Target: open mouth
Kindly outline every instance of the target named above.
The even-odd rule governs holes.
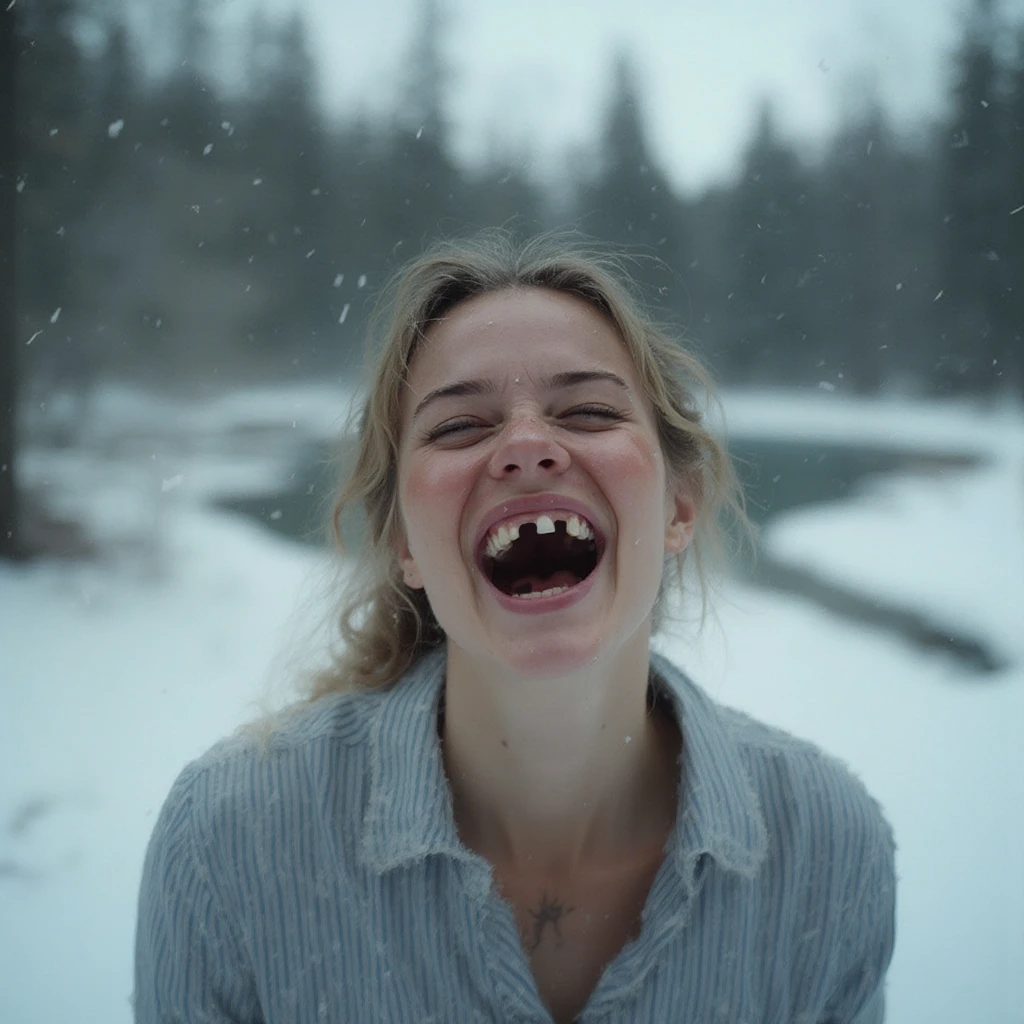
[[[554,513],[500,525],[492,529],[485,540],[482,564],[484,571],[496,589],[509,596],[524,598],[551,597],[568,590],[584,581],[596,569],[600,554],[594,531],[587,522],[574,514],[558,519]]]

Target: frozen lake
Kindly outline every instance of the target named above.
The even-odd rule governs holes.
[[[978,467],[985,455],[957,450],[930,449],[916,444],[901,448],[897,440],[862,442],[855,436],[818,441],[812,437],[762,436],[756,431],[730,438],[730,450],[746,492],[750,517],[761,528],[804,506],[835,505],[884,477],[916,476],[935,479]],[[756,557],[744,546],[731,568],[737,579],[784,593],[805,597],[837,616],[891,633],[925,650],[939,650],[981,673],[997,670],[1001,661],[985,640],[951,621],[936,621],[914,608],[888,599],[884,593],[860,592],[825,574],[802,569],[775,557],[768,547]],[[338,473],[337,462],[346,463],[349,452],[339,460],[336,441],[326,444],[311,441],[297,447],[292,462],[276,489],[255,494],[233,495],[218,502],[219,507],[239,513],[284,536],[306,544],[323,545],[322,524]],[[347,538],[361,541],[364,526],[356,516],[345,516]]]

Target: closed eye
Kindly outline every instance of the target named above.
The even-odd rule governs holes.
[[[598,429],[628,419],[626,414],[610,406],[599,404],[589,403],[584,405],[576,406],[558,415],[558,420],[570,427],[581,426],[585,429]],[[435,443],[439,442],[457,444],[470,441],[480,432],[490,428],[489,424],[473,417],[456,417],[437,425],[424,433],[424,440],[428,443]]]
[[[565,420],[590,422],[595,425],[607,424],[624,421],[626,417],[624,413],[609,406],[598,404],[588,404],[574,407],[562,414],[560,418]]]
[[[446,421],[425,432],[424,437],[427,442],[462,440],[474,430],[487,428],[485,424],[476,419],[465,417]]]

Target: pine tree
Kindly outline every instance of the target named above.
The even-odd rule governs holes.
[[[858,122],[847,126],[836,139],[821,179],[827,220],[822,225],[823,279],[832,307],[832,330],[822,337],[820,349],[826,364],[822,375],[843,373],[859,390],[872,391],[881,386],[884,364],[882,355],[892,338],[890,330],[891,294],[895,280],[891,259],[890,210],[887,193],[893,144],[883,111],[875,103]]]
[[[19,6],[16,109],[18,140],[17,151],[22,191],[19,195],[19,305],[25,320],[23,327],[42,328],[53,309],[60,305],[67,314],[73,306],[72,269],[69,257],[69,234],[75,217],[88,206],[89,197],[82,181],[87,143],[84,134],[89,90],[86,66],[73,34],[77,8],[74,0],[36,0]]]
[[[736,190],[730,234],[736,270],[734,305],[736,341],[730,356],[731,370],[743,381],[781,383],[813,380],[821,360],[810,288],[821,267],[815,244],[814,220],[808,175],[795,154],[779,135],[770,103],[763,103],[759,113],[755,133],[745,155],[741,180]]]
[[[444,56],[445,9],[442,0],[422,0],[419,19],[406,62],[398,113],[388,140],[386,176],[381,180],[373,214],[395,262],[412,256],[439,234],[469,221],[462,201],[463,182],[451,154],[450,129],[446,106],[451,74]]]
[[[622,248],[641,259],[636,276],[647,289],[659,295],[659,303],[683,314],[688,313],[687,286],[684,274],[687,259],[682,206],[651,147],[642,115],[642,101],[633,66],[627,55],[620,55],[614,65],[610,100],[603,123],[596,173],[590,181],[581,183],[578,201],[582,226],[602,241]]]
[[[15,6],[0,10],[0,559],[11,559],[21,554],[22,546],[19,500],[16,425],[20,372],[16,334],[15,293],[15,207],[16,187],[15,62],[17,49],[15,39]]]
[[[192,159],[202,159],[215,134],[218,123],[219,99],[210,77],[210,66],[212,45],[206,10],[207,0],[177,0],[177,6],[173,11],[176,21],[172,39],[174,58],[170,75],[164,83],[157,100],[157,108],[164,137],[174,152]]]
[[[120,321],[137,294],[145,212],[154,206],[147,184],[146,165],[149,153],[141,153],[141,140],[150,134],[141,100],[142,78],[126,25],[115,17],[104,24],[105,44],[89,65],[94,88],[86,121],[88,127],[82,188],[90,197],[89,209],[79,218],[70,254],[78,287],[80,316],[74,344],[69,350],[65,386],[70,402],[66,404],[65,430],[73,433],[88,415],[94,386],[103,372],[108,372],[125,358],[119,330],[111,325]]]
[[[928,369],[922,350],[921,309],[930,310],[934,295],[928,225],[934,218],[934,194],[925,161],[902,148],[877,97],[873,97],[864,109],[839,130],[818,176],[819,250],[822,256],[814,315],[819,327],[819,350],[829,373],[843,373],[842,381],[861,391],[873,391],[894,378],[922,377]]]
[[[1009,99],[1007,181],[1005,193],[1009,202],[1007,241],[1007,277],[1010,289],[1008,327],[1009,352],[1006,374],[1018,393],[1024,397],[1024,21],[1017,27],[1015,57],[1011,72]]]
[[[93,191],[101,191],[126,159],[126,150],[139,135],[140,127],[136,122],[140,113],[138,103],[142,88],[141,79],[127,28],[121,20],[114,20],[107,27],[106,42],[96,67],[97,93],[92,122],[91,142],[93,147],[92,169],[94,178]]]
[[[1005,190],[1005,109],[1000,90],[1000,70],[995,51],[998,27],[994,0],[974,0],[955,61],[956,72],[945,165],[942,279],[938,282],[945,298],[935,307],[938,318],[937,331],[942,350],[936,370],[936,385],[943,391],[988,391],[999,384],[1000,360],[1007,346],[1009,327],[1007,316],[1007,215]]]
[[[399,120],[405,129],[432,144],[440,151],[447,152],[449,127],[445,108],[449,74],[443,55],[444,31],[446,23],[446,12],[441,0],[422,0],[419,23],[408,58],[403,93],[400,100]]]
[[[255,256],[267,301],[252,332],[265,349],[285,353],[307,365],[331,317],[332,283],[339,249],[333,171],[329,169],[323,119],[305,19],[296,11],[274,26],[259,9],[250,22],[247,101],[242,118],[247,176],[260,183],[257,191],[249,187],[246,217],[247,244]]]

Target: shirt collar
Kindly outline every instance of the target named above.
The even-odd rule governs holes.
[[[679,872],[686,879],[692,879],[699,857],[708,853],[721,868],[752,878],[767,853],[767,832],[761,808],[738,744],[726,725],[722,709],[663,656],[652,653],[651,662],[653,684],[670,695],[683,739],[678,815],[672,842],[672,852]]]
[[[465,857],[469,852],[460,844],[455,826],[450,787],[445,776],[437,727],[439,702],[445,676],[446,654],[443,648],[424,655],[398,683],[379,697],[369,734],[369,797],[363,821],[361,852],[367,865],[382,872],[436,852]]]
[[[443,647],[422,657],[399,683],[379,697],[369,734],[370,786],[361,842],[362,857],[369,866],[382,872],[431,854],[445,854],[464,859],[474,856],[460,843],[454,819],[450,786],[445,776],[437,727],[439,707],[446,669],[446,653]],[[707,853],[722,867],[751,878],[767,852],[767,834],[761,810],[738,746],[725,725],[720,708],[664,657],[651,653],[653,683],[670,695],[683,737],[682,774],[677,822],[672,843],[677,869],[684,878],[692,878],[700,855]]]

